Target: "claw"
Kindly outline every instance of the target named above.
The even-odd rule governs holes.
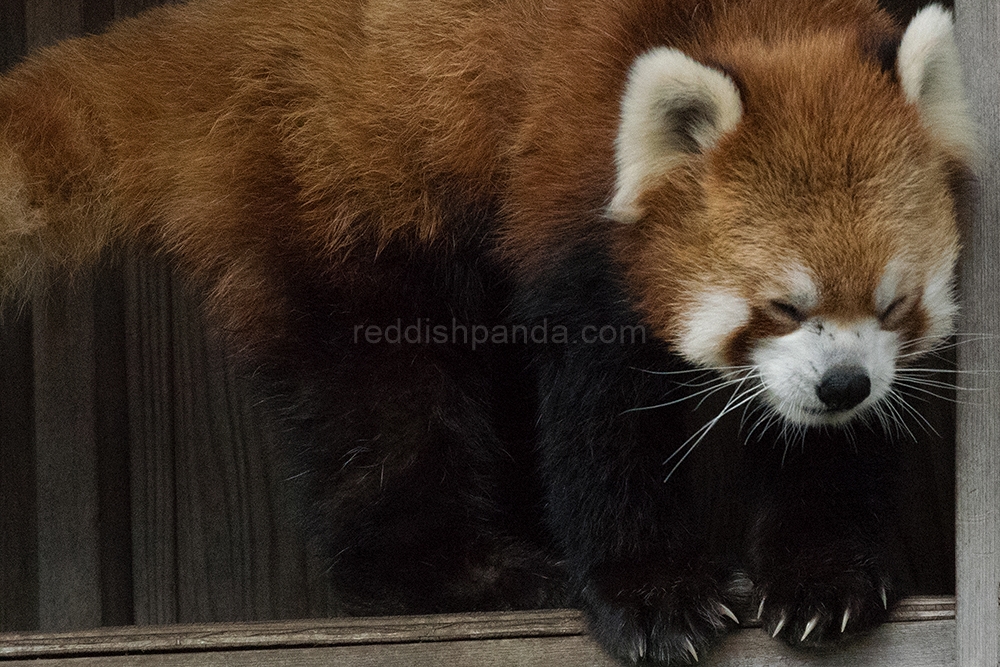
[[[740,624],[739,619],[731,609],[725,605],[720,603],[719,606],[721,613],[729,618],[738,625]]]
[[[887,591],[883,586],[880,590],[880,594],[884,609],[888,609],[887,598]]]
[[[781,618],[777,624],[771,635],[775,639],[785,625],[786,621],[786,616],[783,614]]]
[[[850,610],[849,608],[845,610],[843,615],[840,628],[840,632],[843,633],[845,632],[850,616]]]
[[[759,622],[762,618],[766,597],[762,597],[757,612],[757,619]]]
[[[694,646],[689,638],[685,638],[685,647],[686,651],[690,654],[694,661],[694,662],[698,662],[699,659],[698,654]]]
[[[810,620],[806,625],[803,634],[800,639],[800,642],[804,642],[809,635],[815,628],[818,624],[819,620],[819,616],[817,615]]]
[[[635,642],[630,647],[629,656],[632,662],[637,663],[645,660],[648,646],[647,638],[640,635],[635,638]]]

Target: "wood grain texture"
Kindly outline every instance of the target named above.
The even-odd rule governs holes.
[[[93,316],[95,324],[94,349],[94,410],[96,453],[98,520],[98,551],[101,595],[101,624],[114,626],[134,623],[131,523],[130,452],[128,396],[126,377],[126,343],[125,310],[120,266],[116,263],[102,263],[96,271],[93,286]]]
[[[980,131],[979,136],[983,159],[979,174],[979,205],[966,236],[961,287],[965,304],[962,331],[973,336],[958,348],[960,369],[972,372],[959,377],[972,399],[958,404],[957,445],[957,528],[958,664],[970,667],[996,667],[1000,662],[1000,466],[1000,411],[1000,385],[996,373],[1000,372],[1000,347],[995,340],[1000,329],[1000,170],[1000,72],[1000,5],[992,0],[956,0],[958,41],[966,66],[968,88]]]
[[[94,665],[321,665],[553,665],[614,665],[587,636],[582,614],[572,610],[545,610],[532,612],[348,619],[321,621],[108,629],[86,633],[0,635],[0,659],[15,663],[36,658],[33,664]],[[773,641],[752,624],[732,635],[702,659],[701,664],[730,666],[773,665],[877,665],[889,667],[943,667],[954,664],[954,602],[946,598],[921,598],[908,600],[894,612],[894,621],[872,635],[835,652],[802,654]]]
[[[0,592],[0,630],[26,630],[39,628],[37,553],[37,503],[35,473],[33,380],[33,357],[31,308],[20,304],[6,304],[0,307]],[[20,60],[26,47],[25,6],[20,0],[0,0],[0,69],[4,70]]]
[[[81,15],[81,0],[34,0],[24,3],[26,46],[29,51],[49,45],[63,39],[81,34],[83,30]]]
[[[0,328],[0,630],[30,630],[38,627],[37,517],[33,408],[32,327],[30,311],[13,306],[0,312],[3,324]]]
[[[176,286],[172,291],[173,385],[176,478],[179,620],[183,622],[283,618],[306,615],[305,547],[276,499],[276,471],[270,462],[265,432],[244,387],[214,339],[205,328],[195,295]]]
[[[0,71],[5,70],[19,61],[22,57],[26,48],[25,11],[24,3],[19,0],[0,0]]]
[[[170,311],[162,305],[170,302],[171,276],[166,266],[150,266],[148,262],[130,258],[126,274],[129,289],[126,301],[126,319],[130,326],[126,345],[128,358],[129,428],[131,444],[131,486],[133,569],[135,621],[140,624],[174,623],[178,621],[175,498],[175,469],[172,426],[173,394],[171,359],[164,351],[169,349]]]
[[[60,283],[34,301],[33,334],[35,357],[34,408],[36,440],[38,523],[37,528],[40,629],[49,630],[100,626],[101,620],[96,426],[95,421],[95,387],[93,296],[92,276],[77,276],[73,284]]]
[[[201,318],[197,293],[173,275],[168,262],[161,260],[130,261],[126,278],[130,412],[130,439],[132,443],[132,493],[136,620],[139,624],[273,619],[329,615],[335,610],[289,509],[283,501],[281,471],[271,463],[267,434],[242,379],[238,377]]]

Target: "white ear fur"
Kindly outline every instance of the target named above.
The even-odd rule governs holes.
[[[712,148],[726,132],[734,128],[742,116],[742,103],[736,86],[726,74],[697,62],[676,49],[661,47],[652,50],[637,58],[631,69],[621,104],[621,119],[616,144],[617,176],[614,195],[608,209],[608,216],[622,222],[635,222],[643,215],[638,202],[642,191],[651,178],[663,175],[685,156]]]
[[[897,69],[906,98],[918,107],[926,127],[961,159],[973,160],[976,152],[974,127],[963,88],[960,59],[953,33],[952,13],[935,3],[919,11],[911,21],[904,34],[898,51]]]

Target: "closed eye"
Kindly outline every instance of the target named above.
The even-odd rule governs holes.
[[[908,308],[909,302],[908,296],[904,295],[896,299],[887,306],[877,317],[883,326],[894,326],[905,314]]]
[[[783,319],[789,319],[797,323],[803,322],[807,319],[806,314],[803,310],[788,302],[780,300],[770,300],[769,306],[773,314],[777,315]]]

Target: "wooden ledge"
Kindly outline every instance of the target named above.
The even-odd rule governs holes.
[[[299,620],[289,621],[108,628],[59,633],[0,633],[0,660],[9,664],[102,666],[219,665],[432,665],[561,665],[609,667],[613,664],[586,635],[584,619],[577,610],[544,610],[525,612]],[[763,635],[751,621],[703,658],[702,665],[869,665],[911,667],[953,665],[955,601],[949,597],[925,597],[905,599],[893,612],[890,625],[838,652],[797,653]]]

